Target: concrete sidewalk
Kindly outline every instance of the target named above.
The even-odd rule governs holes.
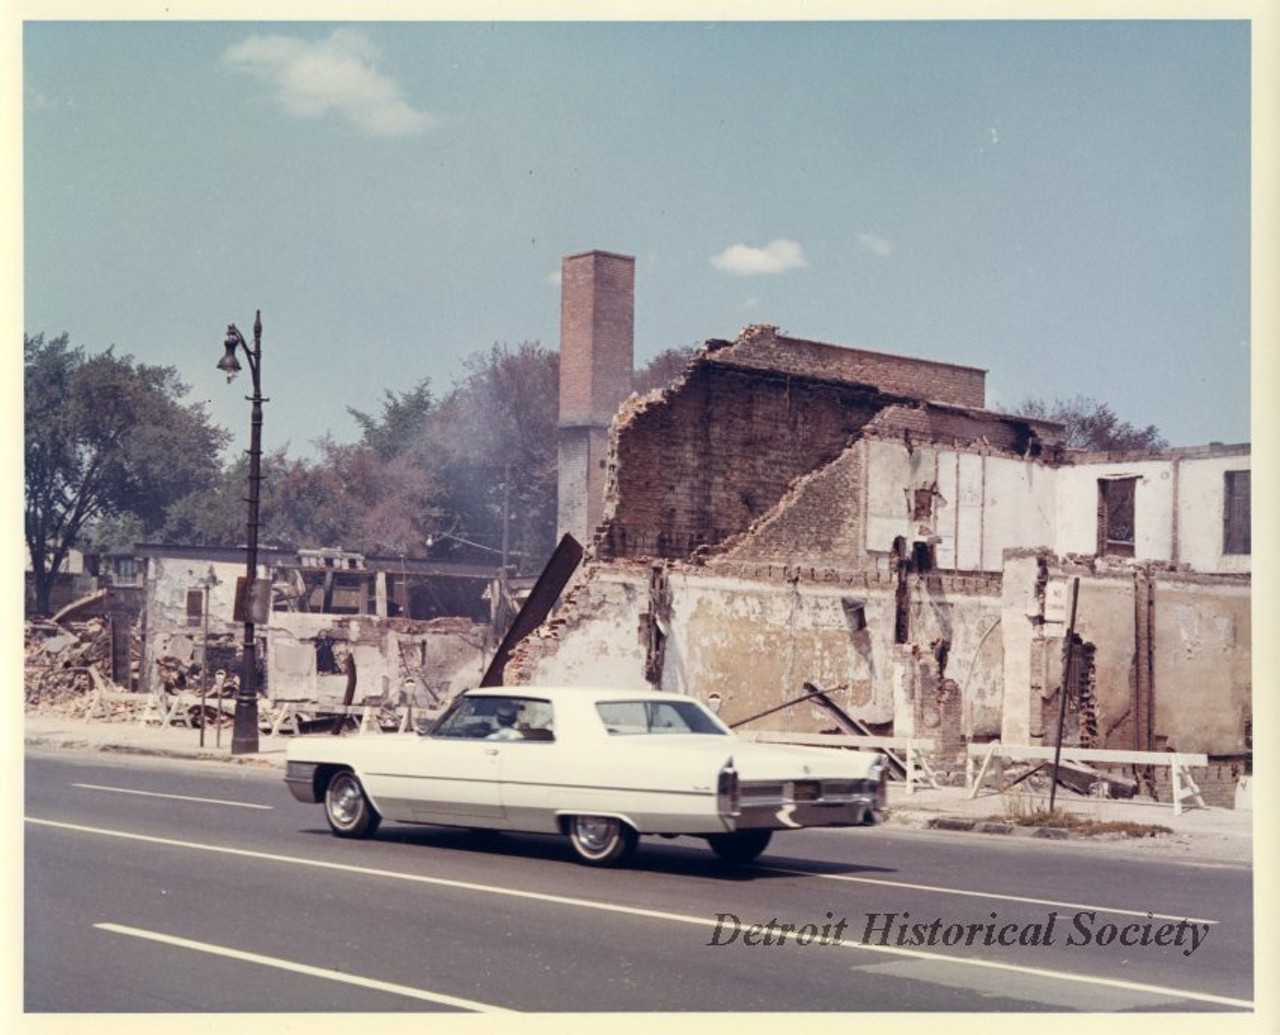
[[[1176,816],[1171,805],[1145,800],[1122,801],[1086,798],[1060,788],[1055,800],[1056,809],[1087,820],[1124,822],[1169,828],[1165,835],[1138,838],[1112,834],[1090,837],[1069,836],[1071,842],[1121,846],[1139,851],[1156,851],[1188,861],[1251,864],[1253,852],[1253,812],[1219,808],[1186,808]],[[257,754],[231,756],[231,728],[204,730],[202,747],[200,730],[128,720],[91,720],[53,713],[31,711],[25,715],[25,741],[28,746],[68,750],[98,751],[267,767],[283,770],[288,735],[261,736]],[[965,837],[1061,837],[1063,833],[1010,823],[1010,819],[1048,807],[1047,795],[1005,795],[989,790],[971,798],[965,787],[919,789],[908,795],[904,783],[889,784],[889,822],[896,825],[954,831]]]

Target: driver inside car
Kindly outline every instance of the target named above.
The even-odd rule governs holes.
[[[489,734],[486,739],[505,740],[523,739],[523,734],[515,728],[519,710],[517,705],[510,701],[503,701],[498,704],[495,715],[498,727],[494,732]]]

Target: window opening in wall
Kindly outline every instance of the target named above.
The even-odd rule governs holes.
[[[914,490],[913,521],[926,521],[931,519],[933,515],[933,490],[928,488]]]
[[[1251,554],[1251,501],[1250,470],[1224,472],[1224,554]]]
[[[933,545],[927,541],[919,540],[912,544],[912,564],[915,571],[921,574],[930,572],[934,567],[934,552]]]
[[[188,590],[186,594],[186,613],[187,625],[191,626],[201,624],[204,613],[204,590]]]
[[[1100,479],[1098,483],[1098,553],[1102,555],[1125,557],[1135,557],[1135,504],[1137,477]]]

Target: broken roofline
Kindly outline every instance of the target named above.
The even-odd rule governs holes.
[[[705,342],[708,350],[719,350],[766,336],[772,337],[776,343],[788,346],[819,350],[840,356],[863,356],[870,360],[887,360],[918,366],[933,367],[939,370],[957,371],[985,376],[989,371],[985,368],[888,352],[799,337],[779,332],[775,325],[760,324],[746,326],[735,341],[712,339]]]
[[[379,571],[452,578],[492,580],[497,570],[496,566],[408,557],[394,556],[386,557],[364,555],[365,565],[362,569],[332,569],[341,574],[371,574]],[[187,559],[215,562],[243,562],[245,546],[196,546],[155,543],[135,543],[133,555],[140,558]],[[258,551],[260,565],[321,571],[327,569],[305,567],[300,560],[299,550],[292,548],[260,546]]]
[[[950,402],[933,400],[915,395],[887,391],[872,383],[834,376],[774,369],[710,354],[695,357],[694,363],[707,362],[720,368],[750,375],[758,379],[785,382],[798,382],[832,387],[847,391],[865,391],[868,401],[884,410],[896,406],[928,409],[935,412],[956,414],[979,420],[1023,426],[1045,445],[1058,446],[1066,432],[1065,424],[1016,414],[1008,414],[984,408],[965,406]],[[956,369],[979,370],[975,368],[955,367]],[[873,355],[865,350],[844,350],[862,352]]]

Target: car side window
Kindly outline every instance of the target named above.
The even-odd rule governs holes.
[[[467,697],[460,697],[429,734],[433,737],[522,741],[554,741],[554,716],[550,702],[540,699],[513,697],[485,696]]]
[[[692,702],[682,701],[663,702],[645,701],[607,701],[596,704],[597,712],[610,735],[714,734],[721,735],[727,732],[714,718]]]

